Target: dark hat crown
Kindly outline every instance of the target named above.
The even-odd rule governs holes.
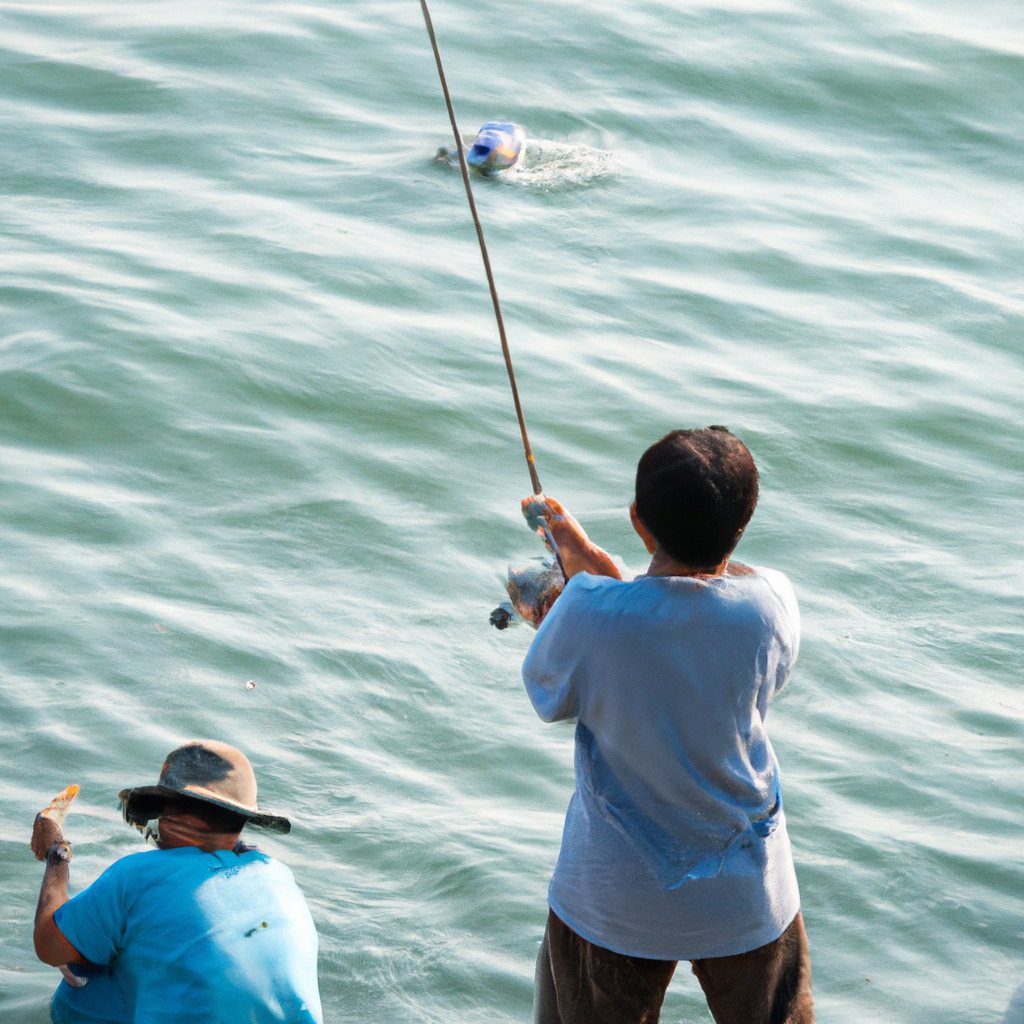
[[[204,801],[240,815],[251,824],[282,834],[289,833],[291,825],[286,818],[260,810],[257,804],[257,787],[255,775],[248,758],[239,750],[223,742],[212,740],[192,740],[180,746],[168,754],[163,764],[157,785],[121,790],[120,795],[125,821],[143,830],[148,822],[160,816],[166,803],[182,796]]]
[[[200,740],[181,745],[168,755],[161,769],[159,784],[181,793],[224,802],[255,811],[257,807],[257,784],[251,764],[242,752],[224,743],[207,740]]]

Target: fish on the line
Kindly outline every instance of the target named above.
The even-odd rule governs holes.
[[[537,628],[565,586],[566,578],[558,554],[557,544],[544,516],[544,495],[535,495],[522,502],[522,511],[529,527],[543,539],[547,554],[542,563],[516,568],[509,566],[506,587],[509,599],[491,612],[490,623],[501,631],[521,618]]]

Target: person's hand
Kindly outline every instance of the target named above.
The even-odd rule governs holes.
[[[65,981],[72,987],[84,987],[88,982],[88,978],[76,975],[70,971],[67,965],[62,965],[58,968],[61,973]]]
[[[541,501],[545,520],[558,549],[558,557],[567,579],[580,572],[621,579],[621,574],[606,552],[592,542],[578,521],[555,499],[545,496],[532,496],[523,501],[524,506],[531,501]]]
[[[50,848],[57,844],[63,843],[64,839],[60,826],[50,818],[41,813],[36,815],[30,846],[37,860],[44,861]]]

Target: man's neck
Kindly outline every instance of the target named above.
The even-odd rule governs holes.
[[[192,815],[184,814],[172,814],[160,816],[158,828],[160,849],[172,849],[192,846],[208,853],[234,849],[240,839],[240,833],[231,833],[215,832],[202,820]]]
[[[712,569],[691,567],[677,561],[659,545],[654,552],[651,562],[646,574],[648,576],[674,576],[704,578],[709,578],[723,575],[729,563],[728,556],[720,564]]]

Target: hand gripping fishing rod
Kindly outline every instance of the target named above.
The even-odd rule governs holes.
[[[474,200],[462,139],[458,129],[437,43],[426,0],[420,0],[421,6],[434,55],[456,143],[462,176],[471,212],[476,229],[491,297],[498,327],[501,345],[509,380],[534,494],[543,494],[537,472],[519,396],[497,292],[492,272],[482,227]]]

